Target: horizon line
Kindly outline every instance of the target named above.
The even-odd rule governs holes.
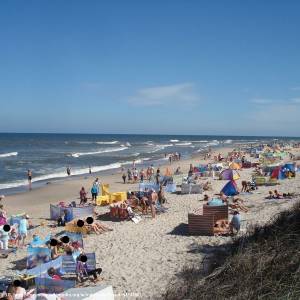
[[[111,135],[133,135],[140,136],[144,135],[161,136],[212,136],[233,137],[252,137],[273,138],[271,137],[280,138],[300,138],[300,136],[283,136],[277,135],[279,136],[273,135],[237,135],[233,134],[229,135],[219,134],[178,134],[150,133],[143,133],[145,134],[139,133],[84,133],[56,132],[0,132],[0,134],[39,134],[60,135]]]

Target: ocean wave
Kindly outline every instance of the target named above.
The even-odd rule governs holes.
[[[13,156],[17,156],[18,154],[18,152],[8,152],[10,153],[6,153],[0,154],[0,158],[10,157]]]
[[[102,154],[102,153],[115,152],[122,151],[128,149],[128,147],[123,146],[125,147],[114,148],[110,148],[102,150],[92,152],[88,152],[76,153],[71,154],[72,157],[77,158],[81,156],[91,155]]]
[[[210,141],[207,140],[194,140],[190,142],[194,143],[206,143]]]
[[[32,182],[46,181],[46,180],[63,178],[68,177],[69,177],[66,173],[66,171],[60,171],[58,172],[53,173],[37,176],[38,177],[33,177]],[[114,169],[122,167],[123,163],[119,162],[115,163],[113,163],[108,165],[100,166],[96,166],[92,167],[92,171],[93,173],[107,170]],[[0,190],[2,189],[6,189],[19,187],[23,186],[28,185],[28,181],[26,180],[18,180],[18,181],[0,184]],[[81,175],[88,174],[89,172],[89,168],[82,168],[80,169],[72,169],[72,175]]]
[[[127,143],[126,141],[125,146],[130,147],[131,147],[131,145],[128,141]]]
[[[164,144],[160,145],[156,145],[154,147],[156,148],[148,152],[149,153],[153,153],[166,149],[164,148],[175,146],[172,144]]]
[[[230,139],[226,140],[225,139],[224,144],[231,144],[232,142],[232,140]]]
[[[216,146],[220,144],[221,143],[217,140],[213,140],[213,141],[207,143],[204,147]]]
[[[175,142],[179,142],[179,140],[175,139],[170,139],[172,140],[168,140],[173,143],[173,142],[177,143]]]
[[[97,144],[110,145],[119,143],[119,141],[100,141],[98,142],[95,143]]]
[[[188,146],[192,144],[191,142],[184,142],[182,143],[177,143],[174,145],[179,146]]]
[[[136,152],[138,153],[134,153],[130,155],[132,156],[135,156],[136,157],[140,155],[140,153]]]

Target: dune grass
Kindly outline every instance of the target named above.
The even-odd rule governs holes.
[[[297,202],[292,209],[284,211],[273,217],[273,219],[264,226],[255,226],[249,229],[245,235],[235,239],[232,243],[222,246],[222,250],[226,249],[226,251],[215,251],[210,265],[212,269],[209,275],[203,271],[203,265],[195,267],[185,267],[174,281],[171,282],[167,291],[164,297],[166,300],[189,299],[211,299],[215,300],[220,299],[300,299],[300,202]]]

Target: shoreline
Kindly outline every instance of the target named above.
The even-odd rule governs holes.
[[[7,194],[3,202],[9,214],[17,214],[22,212],[33,205],[39,207],[40,207],[46,204],[56,204],[61,201],[78,201],[80,189],[83,185],[88,193],[88,198],[90,198],[90,190],[93,181],[97,176],[101,182],[110,184],[111,191],[130,190],[138,187],[138,183],[132,184],[123,184],[121,177],[121,168],[116,169],[107,170],[105,174],[101,173],[95,173],[68,177],[61,179],[52,181],[48,184],[46,183],[31,190],[24,190],[17,193]],[[166,167],[170,168],[174,172],[179,165],[183,172],[188,172],[189,163],[207,163],[211,160],[203,161],[203,153],[198,153],[188,158],[183,158],[179,161],[175,161],[170,165],[166,160],[165,163],[154,165],[154,167],[160,167],[163,175]],[[224,154],[233,149],[235,147],[220,147],[212,149],[212,154],[218,152]],[[43,201],[37,201],[37,199],[43,199]],[[141,168],[141,165],[137,165],[138,168]],[[36,212],[36,207],[32,210]],[[34,213],[35,216],[38,213]]]

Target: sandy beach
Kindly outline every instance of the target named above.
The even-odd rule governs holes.
[[[130,221],[114,222],[106,220],[102,222],[111,227],[113,231],[98,235],[89,235],[83,239],[86,252],[96,252],[97,263],[103,270],[102,276],[104,284],[112,285],[116,296],[120,298],[137,299],[149,299],[158,298],[164,293],[169,282],[181,269],[185,265],[199,263],[205,254],[197,251],[199,245],[215,246],[227,242],[232,237],[219,237],[189,236],[187,229],[187,219],[188,213],[200,208],[203,203],[203,194],[189,195],[166,194],[168,212],[158,215],[154,220],[150,216],[144,217],[140,223],[136,224]],[[79,192],[82,185],[89,191],[95,176],[88,176],[54,183],[28,192],[7,196],[3,202],[9,215],[25,212],[31,216],[34,225],[39,225],[33,232],[44,236],[51,232],[56,233],[61,229],[48,227],[49,221],[42,225],[45,219],[49,218],[49,203],[56,204],[60,201],[78,200]],[[265,198],[272,187],[260,187],[250,195],[242,196],[249,211],[241,214],[242,218],[242,233],[250,224],[265,223],[277,213],[291,206],[298,199],[286,200],[266,200]],[[17,269],[22,269],[22,264],[26,255],[25,249],[19,249],[16,254],[12,254],[6,259],[1,260],[0,269],[0,274],[13,275]],[[98,177],[102,182],[110,184],[112,191],[137,190],[137,184],[122,184],[120,173]],[[298,176],[294,179],[280,181],[280,185],[274,187],[281,192],[293,192],[300,193],[300,180]],[[209,163],[198,157],[193,158],[173,163],[170,167],[173,172],[178,166],[186,173],[190,164]],[[213,189],[206,194],[210,196],[220,192],[226,181],[209,179]],[[249,180],[252,169],[244,169],[239,171],[241,178],[238,182],[238,186],[241,187],[241,180]],[[108,211],[108,207],[96,207],[97,213],[104,213]],[[224,148],[220,151],[225,155],[232,148]],[[161,166],[162,174],[167,166]]]

